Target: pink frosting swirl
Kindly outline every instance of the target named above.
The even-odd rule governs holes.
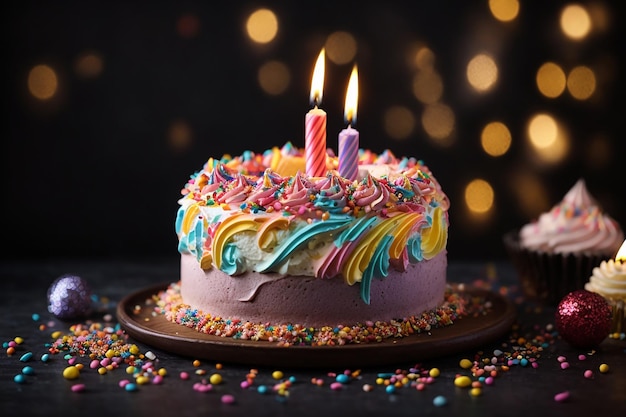
[[[316,183],[315,187],[318,193],[318,197],[324,200],[324,204],[329,210],[340,211],[347,205],[348,198],[347,200],[346,190],[351,182],[335,173],[330,173],[322,180]]]
[[[522,227],[520,231],[520,239],[522,246],[528,249],[556,253],[589,253],[613,256],[624,240],[624,234],[618,223],[608,215],[603,212],[587,189],[584,180],[580,179],[566,195],[561,202],[553,207],[549,212],[541,214],[537,220]]]
[[[237,175],[234,181],[233,181],[228,184],[228,188],[224,192],[220,193],[215,196],[215,201],[219,203],[233,204],[240,203],[246,200],[248,193],[252,190],[252,185],[248,181],[243,175]]]
[[[354,203],[359,206],[363,207],[367,213],[371,210],[380,210],[385,207],[389,200],[390,190],[387,184],[375,179],[370,175],[368,175],[366,181],[360,184],[353,194]]]
[[[283,207],[288,207],[291,212],[298,212],[304,209],[309,208],[312,204],[310,197],[310,190],[312,190],[312,186],[310,182],[305,179],[299,172],[293,179],[292,183],[287,187],[279,201]]]
[[[268,188],[256,188],[252,194],[248,197],[247,201],[254,204],[265,207],[270,205],[277,200],[277,193],[281,187],[275,185]]]
[[[248,197],[247,202],[263,207],[271,206],[278,198],[278,195],[282,187],[283,179],[269,169],[266,169],[263,176],[259,177],[254,188]]]

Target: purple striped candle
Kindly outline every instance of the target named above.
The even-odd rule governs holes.
[[[338,166],[339,174],[343,177],[353,181],[357,179],[358,171],[359,132],[351,126],[356,121],[358,102],[358,73],[356,65],[353,68],[347,89],[344,113],[345,120],[348,124],[348,127],[340,132],[338,140]]]
[[[339,135],[338,142],[338,169],[341,176],[352,181],[356,180],[358,175],[358,163],[359,141],[359,132],[355,129],[349,126],[348,128],[342,130]]]

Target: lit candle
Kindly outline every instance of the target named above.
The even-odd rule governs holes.
[[[306,114],[305,121],[305,142],[306,172],[308,176],[324,176],[326,173],[326,114],[323,110],[318,108],[322,98],[323,92],[325,52],[323,48],[318,57],[313,74],[311,87],[310,100],[314,107]]]
[[[338,140],[338,169],[341,176],[348,179],[353,180],[357,180],[358,168],[359,132],[351,126],[356,123],[358,95],[358,77],[357,68],[355,64],[352,71],[347,90],[344,112],[344,119],[349,126],[340,132]]]

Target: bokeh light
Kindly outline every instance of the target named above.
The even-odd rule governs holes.
[[[587,10],[581,4],[571,4],[564,7],[561,12],[560,21],[561,29],[568,38],[575,40],[580,40],[586,37],[589,33],[591,29],[591,19]]]
[[[592,96],[596,88],[596,78],[593,71],[589,68],[585,66],[578,66],[570,71],[567,80],[567,87],[570,94],[575,98],[579,100],[585,100]]]
[[[558,132],[557,122],[549,114],[538,114],[531,119],[528,131],[531,142],[535,148],[542,149],[551,146],[556,140]]]
[[[610,15],[612,11],[608,8],[606,3],[600,2],[595,2],[591,3],[586,3],[586,10],[588,11],[591,21],[591,31],[601,33],[607,31],[610,27],[610,21],[611,23]]]
[[[471,181],[466,185],[464,195],[465,204],[470,212],[476,214],[482,214],[486,213],[492,209],[494,204],[494,191],[492,186],[484,179],[477,178]]]
[[[565,89],[566,85],[566,78],[565,73],[560,66],[553,62],[546,62],[538,69],[536,76],[536,82],[540,93],[549,98],[555,98],[561,95]]]
[[[443,92],[443,81],[440,75],[435,70],[423,70],[416,73],[413,78],[413,93],[420,102],[427,104],[435,103],[441,99]]]
[[[541,213],[547,211],[551,208],[551,200],[544,181],[534,172],[527,166],[514,170],[510,177],[510,182],[507,187],[513,192],[516,202],[516,206],[520,211],[523,217],[527,219],[535,219]]]
[[[413,132],[415,128],[416,122],[414,115],[410,110],[403,106],[392,106],[384,112],[383,121],[384,129],[387,135],[396,140],[403,140],[408,138]]]
[[[267,93],[271,95],[278,95],[284,93],[287,89],[290,83],[291,77],[289,69],[284,63],[277,61],[268,61],[259,68],[258,75],[258,81],[261,88]]]
[[[46,65],[37,65],[31,69],[28,75],[28,79],[27,83],[29,92],[36,98],[42,100],[47,100],[51,98],[56,94],[58,87],[58,78],[56,72],[50,67]]]
[[[263,44],[271,42],[276,37],[278,30],[278,20],[274,12],[268,9],[263,8],[255,11],[248,18],[246,25],[246,30],[248,35],[252,41]]]
[[[411,67],[414,67],[419,70],[430,70],[434,69],[435,61],[435,55],[433,51],[428,47],[420,43],[409,50],[409,62]]]
[[[83,78],[90,79],[97,78],[102,73],[104,64],[102,57],[97,52],[83,52],[75,61],[75,71],[78,76]]]
[[[438,143],[446,145],[450,145],[450,141],[446,141],[442,139],[450,139],[452,133],[455,125],[455,117],[454,113],[450,107],[442,103],[435,103],[426,106],[422,114],[422,124],[425,131],[431,138],[438,139]]]
[[[353,61],[355,59],[357,51],[357,43],[354,37],[350,33],[343,31],[338,31],[329,35],[325,43],[326,54],[329,60],[339,65],[346,64]]]
[[[503,155],[509,150],[512,139],[511,133],[505,124],[496,121],[488,123],[483,129],[481,135],[481,145],[483,149],[488,155],[496,157]]]
[[[535,115],[531,118],[528,124],[528,137],[532,152],[537,158],[532,161],[539,164],[555,164],[563,160],[566,156],[569,150],[569,141],[565,131],[551,115],[544,113]]]
[[[486,54],[478,54],[468,62],[466,73],[468,81],[474,89],[480,92],[484,92],[490,90],[497,81],[498,77],[498,69],[496,64],[492,57]]]
[[[514,20],[518,16],[519,12],[519,4],[518,0],[489,0],[489,7],[490,11],[494,17],[498,20],[504,22],[508,22]]]
[[[178,119],[172,122],[168,129],[167,136],[167,140],[170,147],[177,152],[181,152],[187,150],[191,146],[193,139],[193,132],[188,123],[183,120]]]

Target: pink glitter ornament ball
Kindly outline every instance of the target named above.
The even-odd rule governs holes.
[[[58,278],[52,283],[47,292],[48,302],[48,311],[63,320],[83,317],[89,314],[92,310],[91,289],[85,280],[79,276],[67,274]]]
[[[585,290],[576,290],[566,295],[559,303],[555,315],[555,325],[561,337],[574,347],[587,349],[596,347],[609,335],[611,328],[612,309],[606,300],[601,295]]]

